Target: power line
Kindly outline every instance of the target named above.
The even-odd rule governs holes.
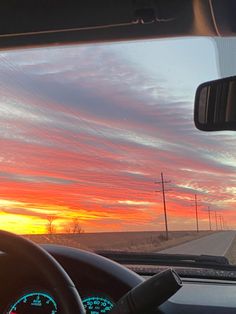
[[[166,199],[166,198],[165,194],[167,190],[165,188],[165,184],[167,184],[171,182],[172,181],[166,181],[164,180],[164,176],[162,172],[161,173],[161,181],[159,182],[154,182],[157,184],[161,184],[161,191],[155,191],[158,192],[162,192],[163,202],[164,217],[165,223],[166,239],[167,241],[169,238],[168,221],[167,216]]]

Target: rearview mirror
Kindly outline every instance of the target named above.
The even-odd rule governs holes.
[[[195,98],[194,119],[195,124],[198,129],[204,131],[234,130],[236,130],[236,76],[228,78],[207,82],[200,85],[197,90]]]

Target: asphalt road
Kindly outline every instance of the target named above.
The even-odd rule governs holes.
[[[160,251],[157,253],[179,254],[192,254],[197,255],[204,254],[211,255],[224,256],[229,248],[232,242],[236,235],[236,231],[224,231],[222,232],[214,233],[210,235],[205,236],[201,238],[194,240],[188,242],[171,248]]]

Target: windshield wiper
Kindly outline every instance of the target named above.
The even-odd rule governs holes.
[[[200,267],[213,268],[211,267],[222,269],[227,269],[232,268],[227,258],[223,256],[201,255],[172,254],[153,253],[135,252],[111,251],[99,250],[101,251],[96,251],[96,253],[113,260],[119,263],[129,265],[152,265],[179,266],[196,267]]]

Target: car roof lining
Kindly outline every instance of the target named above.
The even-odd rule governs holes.
[[[95,42],[131,40],[169,37],[190,36],[215,36],[219,35],[211,5],[211,0],[121,0],[101,0],[97,1],[91,0],[85,0],[81,1],[75,0],[6,0],[1,2],[0,7],[0,49],[4,49],[24,47],[76,44],[88,42]]]

